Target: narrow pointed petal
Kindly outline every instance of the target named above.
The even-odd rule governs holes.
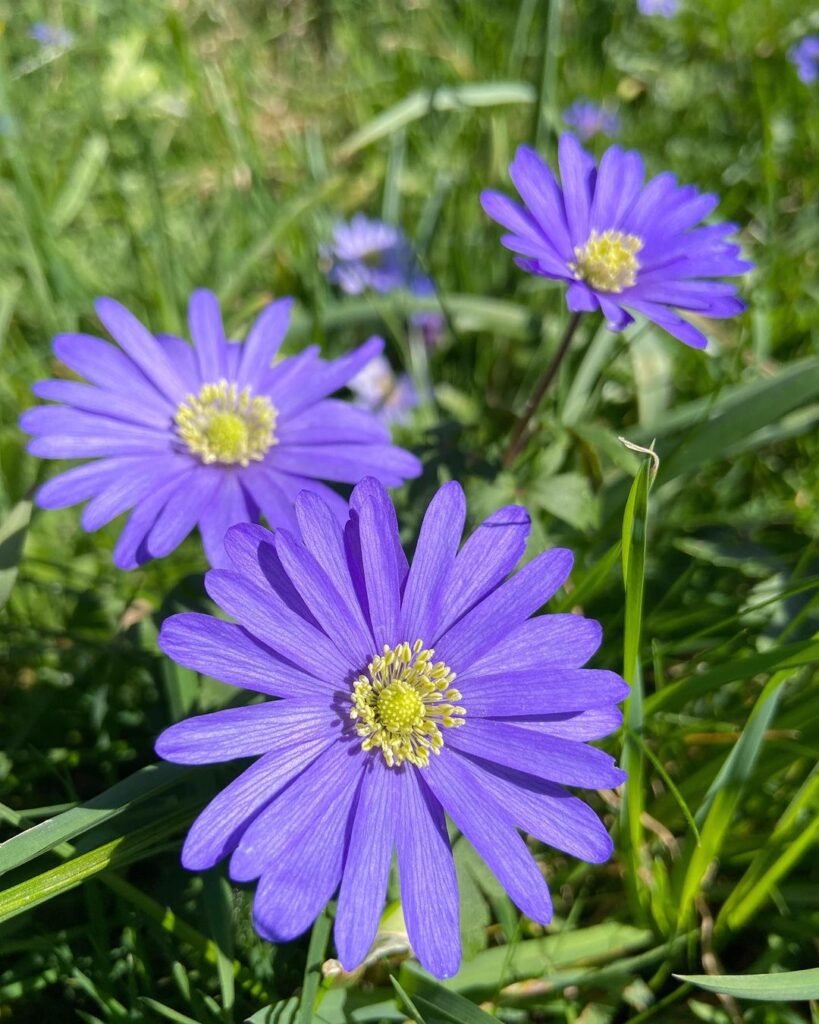
[[[315,678],[283,660],[239,625],[199,613],[181,613],[164,620],[158,642],[161,650],[180,665],[235,686],[277,697],[324,701],[329,700],[329,693]]]
[[[178,372],[160,343],[129,310],[113,299],[102,298],[96,301],[95,307],[99,319],[133,362],[160,392],[176,404],[184,399],[187,389],[185,382]]]
[[[288,735],[271,740],[267,753],[210,801],[192,824],[182,848],[182,863],[188,870],[197,871],[207,870],[232,853],[242,834],[261,810],[270,803],[283,788],[310,766],[334,739],[329,733],[322,733],[308,738]]]
[[[363,756],[347,743],[337,741],[332,744],[258,815],[242,836],[232,856],[229,869],[231,878],[237,881],[250,881],[263,875],[281,861],[283,869],[299,875],[298,860],[305,855],[305,845],[320,847],[328,836],[325,831],[336,811],[349,812],[363,767]],[[343,823],[340,829],[343,855],[344,829]],[[276,924],[265,914],[270,929]],[[328,798],[332,789],[332,799]]]
[[[285,337],[288,329],[294,300],[289,297],[272,303],[261,312],[253,324],[241,349],[241,359],[237,379],[240,387],[254,386],[263,372],[269,368]]]
[[[468,717],[464,727],[447,731],[447,743],[459,750],[517,770],[531,772],[539,777],[556,783],[594,789],[612,788],[621,784],[626,776],[615,764],[613,758],[601,750],[573,741],[536,732],[500,722]]]
[[[335,588],[332,580],[308,550],[286,531],[280,529],[275,536],[276,549],[286,572],[323,631],[339,649],[343,657],[349,655],[362,666],[366,665],[373,653],[369,634],[350,611]]]
[[[418,638],[431,640],[436,634],[440,620],[445,588],[453,568],[466,516],[466,501],[461,485],[453,481],[440,488],[427,509],[421,526],[416,548],[407,578],[401,605],[401,634],[411,643]]]
[[[400,811],[396,828],[396,838],[402,906],[411,944],[421,964],[438,978],[451,977],[457,972],[461,957],[457,881],[443,812],[439,803],[422,779],[420,772],[408,771],[401,774]]]
[[[215,294],[209,290],[201,289],[193,292],[189,299],[188,319],[191,337],[193,341],[200,376],[203,383],[216,382],[226,377],[227,370],[225,352],[227,342],[225,334],[219,302]]]
[[[338,719],[331,706],[292,700],[284,700],[235,708],[230,708],[183,720],[167,728],[156,741],[155,751],[164,759],[181,764],[201,764],[214,763],[263,754],[286,738],[308,741],[315,736],[326,734],[332,736]]]
[[[487,594],[491,592],[515,567],[524,553],[530,529],[531,520],[526,509],[520,506],[506,506],[494,513],[472,533],[456,556],[442,605],[442,615],[438,630],[440,636]]]
[[[365,633],[373,651],[375,642],[355,590],[346,556],[343,530],[335,513],[323,499],[314,492],[302,491],[295,500],[295,511],[301,535],[306,546],[332,580],[336,590]]]
[[[480,785],[480,780],[464,760],[446,748],[432,760],[426,774],[431,789],[453,822],[472,844],[521,911],[537,922],[545,924],[552,919],[552,905],[547,884],[526,845],[508,819],[507,814],[491,793]]]
[[[457,672],[462,673],[546,603],[566,580],[572,568],[573,554],[567,549],[555,548],[540,554],[470,611],[436,642],[436,655]]]
[[[468,768],[475,777],[474,789],[488,791],[506,812],[510,821],[533,837],[555,848],[592,863],[601,863],[609,859],[613,851],[613,843],[602,822],[588,805],[559,786],[539,779],[532,775],[459,753],[458,757],[467,762]]]
[[[341,879],[351,810],[357,787],[355,777],[345,777],[339,780],[345,786],[310,815],[305,814],[303,805],[290,804],[285,811],[291,818],[301,818],[300,825],[288,833],[286,846],[280,842],[274,846],[282,855],[278,856],[269,848],[264,854],[265,868],[260,878],[253,904],[253,922],[261,935],[273,942],[289,941],[307,930],[335,892]],[[311,774],[317,770],[314,764],[306,773]],[[361,774],[360,761],[355,770]]]
[[[401,589],[406,561],[399,558],[400,541],[395,510],[384,487],[372,478],[367,478],[355,488],[351,503],[358,513],[358,530],[370,621],[378,651],[384,645],[393,646],[406,639],[400,635],[400,611]]]
[[[394,842],[394,836],[398,812],[399,780],[397,773],[385,765],[381,758],[374,758],[362,777],[357,807],[355,811],[338,899],[334,931],[339,960],[347,971],[351,971],[361,963],[374,941],[385,899]]]

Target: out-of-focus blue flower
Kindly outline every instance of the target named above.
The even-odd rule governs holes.
[[[562,187],[540,156],[528,147],[520,146],[508,171],[525,204],[523,208],[500,193],[486,190],[480,198],[487,214],[510,231],[500,241],[518,255],[514,261],[527,272],[567,282],[567,305],[572,312],[602,311],[611,330],[620,331],[634,320],[629,310],[640,313],[691,347],[705,348],[707,337],[674,310],[681,309],[705,317],[728,318],[746,309],[732,284],[707,279],[743,274],[753,266],[741,259],[739,247],[728,240],[738,229],[731,223],[697,226],[719,204],[717,195],[702,194],[693,186],[679,186],[673,173],[661,173],[644,185],[644,165],[639,153],[612,146],[604,153],[598,168],[573,135],[565,134],[560,138],[558,158]]]
[[[384,294],[405,285],[412,267],[412,250],[406,238],[399,228],[357,213],[348,223],[339,223],[335,226],[331,243],[322,246],[321,254],[328,267],[328,277],[347,294],[358,295],[370,289]]]
[[[426,510],[411,563],[402,548],[395,511],[381,483],[367,478],[354,489],[343,528],[319,496],[303,491],[294,502],[299,532],[240,525],[229,531],[225,545],[233,565],[206,575],[207,594],[235,622],[196,613],[176,614],[164,622],[158,644],[170,658],[198,672],[273,698],[172,724],[157,740],[156,753],[171,762],[194,765],[254,757],[258,759],[210,802],[192,825],[182,849],[182,865],[193,871],[207,870],[226,857],[234,881],[257,881],[252,917],[258,933],[273,942],[286,942],[305,932],[337,890],[334,939],[341,965],[351,971],[364,960],[375,937],[395,853],[408,936],[422,966],[441,978],[455,974],[461,958],[457,881],[445,814],[474,847],[521,910],[536,922],[548,923],[553,912],[547,882],[518,830],[591,864],[608,860],[613,846],[607,830],[589,806],[565,788],[602,789],[620,785],[626,777],[607,753],[589,744],[619,728],[627,685],[611,671],[582,668],[601,643],[599,624],[575,614],[534,615],[566,581],[573,559],[568,549],[545,550],[513,574],[526,546],[530,517],[520,505],[501,508],[460,545],[467,505],[459,483],[445,483]]]
[[[356,397],[356,404],[368,410],[385,424],[394,424],[406,422],[411,412],[418,404],[417,390],[408,374],[395,374],[388,360],[382,353],[372,359],[350,379],[347,385]]]
[[[30,37],[45,47],[56,49],[67,49],[73,45],[75,38],[71,31],[61,26],[38,22],[32,26],[29,33]]]
[[[563,112],[563,119],[569,127],[573,128],[581,141],[586,141],[598,134],[610,137],[617,135],[620,129],[620,120],[616,112],[609,111],[593,101],[585,99],[578,99]]]
[[[271,365],[288,329],[292,299],[279,300],[262,311],[241,345],[227,340],[216,295],[198,290],[191,297],[188,316],[193,346],[180,338],[153,335],[125,308],[109,298],[97,301],[97,315],[120,347],[88,335],[62,334],[53,341],[56,357],[90,383],[62,379],[39,382],[33,389],[38,397],[58,403],[30,409],[21,416],[21,428],[34,436],[28,451],[44,459],[92,459],[52,479],[37,492],[39,506],[56,509],[87,501],[81,524],[92,532],[128,510],[133,510],[116,544],[114,562],[125,570],[172,551],[198,526],[208,560],[215,566],[225,562],[224,536],[230,525],[266,518],[269,524],[297,529],[292,500],[304,489],[319,493],[345,518],[347,503],[322,481],[352,484],[371,475],[394,487],[422,471],[417,457],[391,444],[388,429],[369,412],[328,396],[345,386],[384,347],[381,339],[373,338],[345,356],[330,362],[319,359],[316,346]]]
[[[422,333],[427,348],[435,348],[439,344],[446,327],[446,321],[442,312],[438,310],[424,310],[413,312],[410,317],[410,324]],[[420,274],[414,277],[410,284],[410,290],[413,295],[419,298],[431,298],[437,295],[433,280],[426,275]]]
[[[660,16],[666,18],[672,18],[677,14],[679,6],[678,0],[637,0],[637,6],[640,13],[649,16]]]
[[[813,84],[819,77],[819,36],[813,35],[805,37],[790,47],[788,51],[788,58],[794,66],[801,81],[806,84]]]

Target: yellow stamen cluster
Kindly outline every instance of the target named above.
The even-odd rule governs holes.
[[[597,290],[617,293],[635,284],[640,264],[635,256],[643,247],[643,241],[637,236],[614,230],[607,230],[601,233],[593,229],[585,245],[574,247],[576,261],[568,265],[573,273]]]
[[[384,645],[383,655],[376,655],[368,666],[368,673],[360,675],[355,681],[350,716],[356,723],[356,731],[362,738],[362,750],[380,748],[387,765],[394,768],[406,761],[418,767],[425,767],[429,762],[430,753],[438,753],[443,745],[441,727],[456,727],[464,724],[465,709],[452,703],[461,699],[461,693],[451,686],[455,676],[444,662],[433,663],[434,651],[423,648],[423,642],[419,639],[411,646],[407,643],[398,644],[394,649]]]
[[[252,461],[260,461],[276,440],[274,430],[278,412],[266,396],[251,397],[250,388],[239,389],[237,384],[223,379],[217,382],[204,384],[198,395],[188,395],[178,408],[175,418],[178,435],[192,453],[198,456],[204,463],[239,464],[246,467]]]

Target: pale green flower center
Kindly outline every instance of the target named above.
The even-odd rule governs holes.
[[[461,699],[461,693],[450,686],[456,675],[442,662],[433,663],[434,651],[423,648],[423,642],[419,638],[411,648],[407,642],[391,648],[385,644],[382,655],[376,655],[368,666],[368,672],[355,679],[350,717],[355,721],[357,734],[362,737],[362,750],[379,748],[388,766],[395,767],[406,761],[418,767],[425,767],[429,762],[430,753],[438,753],[443,745],[442,728],[464,725],[465,709],[452,703]]]
[[[635,284],[640,264],[635,255],[643,248],[643,240],[636,235],[628,234],[615,230],[607,230],[601,233],[593,230],[584,246],[578,246],[574,249],[576,260],[568,266],[581,279],[587,282],[591,287],[600,291],[617,293]]]
[[[237,384],[223,380],[203,385],[198,395],[188,395],[178,408],[175,417],[178,435],[192,454],[197,455],[204,463],[239,464],[246,467],[251,461],[261,461],[268,450],[276,441],[274,430],[278,411],[266,396],[252,396],[249,388],[238,389]]]

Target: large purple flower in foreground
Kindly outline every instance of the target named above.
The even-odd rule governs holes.
[[[574,312],[591,312],[601,308],[611,330],[619,331],[633,321],[632,311],[641,314],[690,346],[703,349],[708,344],[705,335],[677,313],[678,309],[705,317],[728,318],[745,310],[732,284],[707,279],[742,274],[753,266],[740,258],[739,247],[728,240],[738,229],[731,223],[697,226],[717,206],[718,196],[700,193],[694,186],[679,186],[673,173],[661,173],[643,185],[644,165],[639,153],[612,146],[604,154],[598,167],[570,133],[560,137],[559,162],[562,188],[539,154],[522,145],[508,170],[525,205],[524,209],[499,192],[485,191],[480,198],[485,211],[508,230],[501,243],[519,255],[515,262],[527,272],[568,282],[567,305]]]
[[[397,854],[403,909],[410,939],[420,961],[438,977],[454,974],[460,959],[457,888],[444,814],[476,847],[523,913],[543,923],[552,916],[548,886],[517,829],[584,860],[602,862],[611,854],[611,838],[589,807],[562,787],[616,787],[625,777],[606,753],[585,743],[617,729],[626,685],[613,672],[580,668],[601,643],[598,623],[572,614],[534,615],[563,583],[572,567],[572,553],[557,548],[541,554],[508,579],[525,548],[530,519],[523,507],[504,507],[483,523],[459,550],[466,509],[463,492],[457,482],[442,486],[426,512],[411,565],[401,547],[394,508],[381,484],[369,478],[355,488],[344,529],[317,494],[304,492],[295,502],[301,536],[245,525],[232,528],[225,541],[234,569],[213,571],[205,578],[209,595],[236,623],[190,612],[166,620],[158,642],[165,653],[187,667],[278,699],[192,718],[169,727],[156,742],[159,755],[177,763],[194,764],[260,757],[210,803],[195,821],[182,848],[183,865],[195,871],[209,868],[230,854],[230,876],[237,881],[259,880],[254,905],[254,924],[262,936],[280,943],[303,933],[338,889],[335,937],[340,963],[351,970],[364,959],[377,932],[393,851]]]
[[[272,526],[297,527],[292,502],[304,488],[321,493],[343,520],[347,503],[320,480],[349,483],[374,475],[390,487],[420,473],[417,457],[390,444],[389,430],[370,413],[326,396],[341,388],[384,347],[382,340],[374,337],[348,355],[329,363],[320,359],[314,347],[270,365],[286,334],[292,300],[279,300],[262,311],[242,345],[226,340],[217,298],[208,291],[196,291],[190,299],[189,320],[193,346],[178,338],[153,336],[127,309],[110,299],[100,299],[96,307],[99,318],[120,346],[83,334],[59,335],[53,343],[56,357],[91,384],[67,380],[44,380],[33,387],[39,397],[64,404],[30,408],[21,419],[21,427],[34,436],[28,451],[43,458],[94,459],[51,480],[37,492],[38,505],[55,509],[90,500],[81,517],[85,530],[94,531],[129,509],[134,509],[115,546],[114,561],[123,570],[169,553],[198,525],[209,562],[215,565],[225,562],[224,535],[230,525],[266,518]]]

